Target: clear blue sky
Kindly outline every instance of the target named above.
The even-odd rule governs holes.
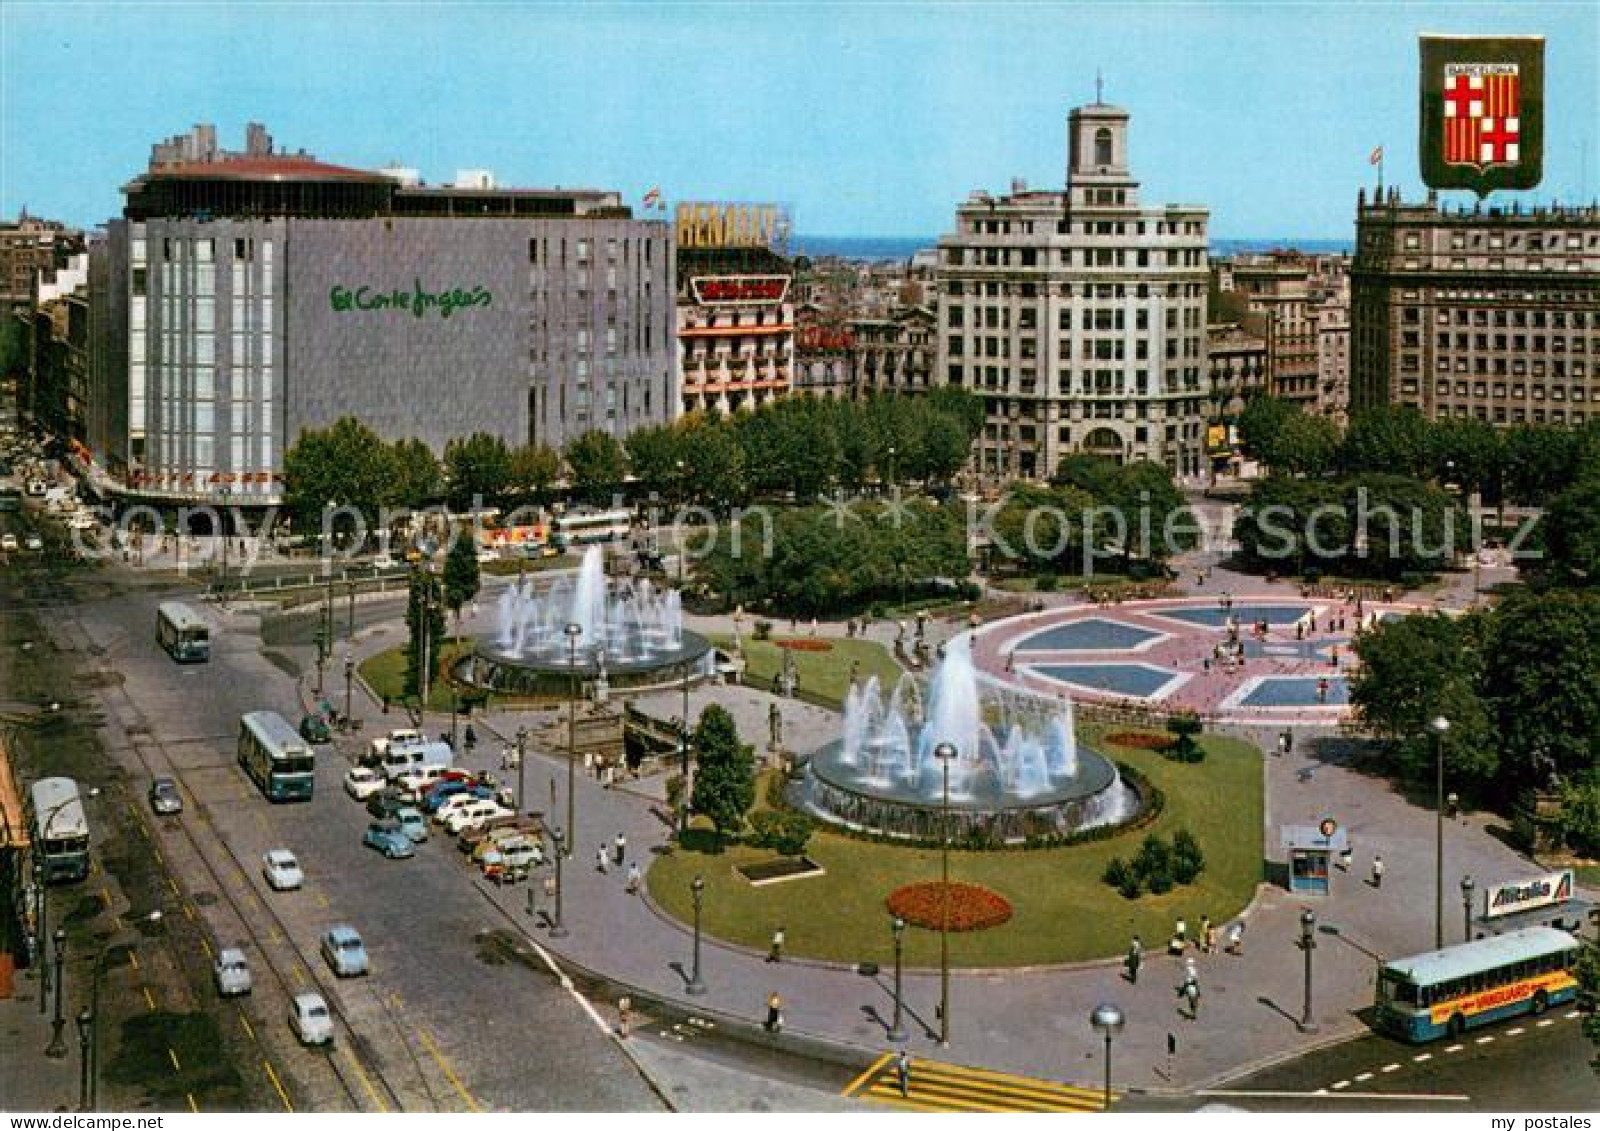
[[[279,143],[339,163],[371,167],[397,160],[438,183],[460,168],[489,167],[509,186],[583,185],[621,189],[633,203],[653,184],[669,199],[776,200],[792,208],[798,233],[933,236],[949,227],[955,206],[973,187],[1004,188],[1013,175],[1052,187],[1064,180],[1066,111],[1093,98],[1096,67],[1106,74],[1106,99],[1132,111],[1131,156],[1148,201],[1208,204],[1217,237],[1348,238],[1357,186],[1375,181],[1367,155],[1383,144],[1388,181],[1417,194],[1417,32],[1544,34],[1547,41],[1547,151],[1544,183],[1532,197],[1570,202],[1600,193],[1600,4],[1304,4],[756,5],[568,6],[365,3],[292,4],[0,3],[0,215],[28,210],[88,226],[120,211],[119,186],[145,166],[150,143],[202,121],[215,122],[227,147],[241,147],[245,121],[264,121]]]

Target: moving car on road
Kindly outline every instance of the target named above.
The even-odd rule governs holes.
[[[332,735],[326,720],[320,714],[307,714],[302,717],[299,726],[299,732],[302,738],[313,744],[329,744],[332,740]]]
[[[149,789],[149,802],[154,813],[158,815],[174,815],[183,812],[183,802],[176,781],[169,777],[158,777],[153,780]]]
[[[304,882],[304,875],[294,854],[286,849],[272,849],[263,856],[263,873],[269,886],[276,891],[298,890]]]
[[[330,929],[322,937],[320,950],[325,960],[338,977],[354,977],[368,973],[369,961],[362,938],[354,928],[347,925],[340,925]]]
[[[333,1038],[333,1024],[327,1004],[319,994],[308,992],[295,996],[290,1006],[290,1023],[299,1040],[305,1045],[323,1045],[331,1042]]]
[[[413,841],[401,828],[398,821],[385,820],[370,823],[363,837],[363,844],[380,852],[386,859],[403,859],[412,857],[415,852]]]
[[[218,953],[214,966],[214,978],[219,994],[224,997],[250,994],[252,987],[252,979],[250,969],[244,952],[237,948],[224,948]]]

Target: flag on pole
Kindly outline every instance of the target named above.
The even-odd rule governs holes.
[[[1369,158],[1369,164],[1374,165],[1381,165],[1384,156],[1383,147],[1380,145],[1373,150]]]
[[[661,194],[659,187],[653,187],[643,196],[643,204],[647,207],[657,204],[660,200]]]

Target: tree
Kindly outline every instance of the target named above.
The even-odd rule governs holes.
[[[1422,477],[1430,471],[1430,431],[1428,421],[1416,408],[1406,405],[1380,405],[1354,413],[1345,435],[1340,454],[1340,463],[1346,473],[1376,473]]]
[[[1266,443],[1265,460],[1274,471],[1286,474],[1321,477],[1334,468],[1342,438],[1338,426],[1329,418],[1294,412],[1284,419],[1276,435]]]
[[[1301,412],[1296,405],[1272,396],[1257,395],[1247,401],[1238,419],[1239,441],[1245,453],[1259,460],[1267,461],[1271,446],[1286,422]]]
[[[487,505],[499,500],[506,490],[511,479],[511,457],[505,442],[497,436],[479,431],[464,439],[448,441],[444,454],[445,471],[449,481],[448,496],[451,509],[462,514],[477,505]]]
[[[342,417],[327,429],[304,431],[284,454],[284,470],[286,507],[298,532],[313,534],[321,533],[325,508],[331,506],[356,507],[369,530],[376,526],[379,508],[391,493],[395,477],[392,449],[373,431],[353,417]]]
[[[592,429],[573,440],[565,447],[564,456],[570,471],[572,491],[578,498],[595,505],[608,505],[621,490],[628,470],[627,457],[622,445],[608,433]]]
[[[1504,465],[1504,444],[1501,432],[1485,421],[1450,418],[1431,423],[1429,434],[1431,473],[1440,483],[1457,485],[1466,493],[1476,492],[1497,496]]]
[[[473,599],[481,588],[481,579],[475,539],[470,528],[457,531],[447,555],[443,570],[442,585],[444,602],[455,616],[459,632],[460,614],[462,607]]]
[[[510,491],[526,495],[539,495],[546,491],[560,477],[561,463],[559,454],[547,445],[540,443],[523,445],[510,452],[509,476],[507,486]]]
[[[1571,483],[1579,453],[1579,435],[1566,429],[1542,425],[1519,425],[1508,430],[1504,442],[1504,471],[1505,493],[1513,501],[1532,506],[1540,506]]]
[[[1437,570],[1451,564],[1457,551],[1469,549],[1469,532],[1459,528],[1453,499],[1434,485],[1409,476],[1371,473],[1352,477],[1341,482],[1343,503],[1350,526],[1352,560],[1363,563],[1368,573],[1383,577],[1397,577],[1408,572]]]
[[[741,502],[748,494],[745,454],[731,425],[723,419],[693,414],[680,421],[682,457],[686,466],[685,478],[688,495],[713,507],[726,508]]]
[[[638,429],[628,435],[624,443],[629,467],[641,492],[680,502],[687,498],[688,478],[684,438],[680,429],[673,423]]]
[[[413,509],[420,508],[438,497],[442,489],[441,467],[431,448],[420,439],[405,439],[395,443],[391,450],[392,479],[385,500],[390,505]]]
[[[1274,475],[1254,484],[1249,501],[1239,511],[1232,531],[1244,557],[1258,567],[1277,572],[1303,572],[1310,568],[1323,569],[1343,559],[1350,543],[1350,526],[1338,484],[1321,480],[1304,480]]]
[[[956,420],[968,437],[969,444],[981,434],[985,421],[986,410],[982,399],[968,390],[958,386],[941,386],[929,391],[924,398],[929,407],[940,414]]]
[[[426,569],[414,570],[410,580],[406,619],[408,636],[404,654],[406,663],[403,688],[404,695],[421,697],[422,689],[423,655],[427,655],[428,683],[431,688],[439,667],[439,656],[445,637],[444,604],[438,578]]]
[[[719,835],[725,837],[737,834],[743,826],[745,815],[755,801],[755,760],[752,746],[740,742],[733,716],[722,706],[714,704],[703,710],[695,730],[693,741],[696,759],[696,768],[691,803],[695,812],[710,819]]]
[[[1600,476],[1594,476],[1575,484],[1552,499],[1543,519],[1544,546],[1546,555],[1543,568],[1552,577],[1567,585],[1600,587]]]

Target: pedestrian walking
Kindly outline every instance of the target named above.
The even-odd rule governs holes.
[[[1343,872],[1348,872],[1351,866],[1353,857],[1353,850],[1347,842],[1346,846],[1339,853],[1336,863],[1336,867]]]
[[[606,846],[603,844],[597,849],[597,869],[600,873],[605,874],[609,872],[609,854]]]
[[[627,890],[629,894],[638,894],[642,881],[642,875],[637,863],[633,863],[628,866],[627,881]]]
[[[1226,946],[1227,952],[1235,956],[1242,956],[1242,943],[1244,931],[1244,922],[1236,922],[1229,927]]]
[[[902,1098],[909,1098],[911,1070],[909,1056],[905,1049],[901,1049],[897,1054],[895,1066],[897,1081]]]
[[[777,963],[781,962],[785,939],[785,928],[780,925],[774,932],[771,938],[769,953],[766,960],[769,963]]]
[[[620,831],[616,836],[614,842],[615,863],[619,867],[623,866],[626,850],[626,838]]]
[[[1203,915],[1200,921],[1200,926],[1196,941],[1198,949],[1203,953],[1210,953],[1210,942],[1213,935],[1213,930],[1209,916]]]
[[[1216,925],[1208,920],[1203,929],[1203,938],[1204,942],[1203,949],[1205,953],[1210,954],[1214,953],[1216,946]]]
[[[470,722],[466,724],[464,731],[464,739],[467,750],[472,750],[477,745],[477,737],[474,728]]]
[[[1125,961],[1128,978],[1131,984],[1137,985],[1139,971],[1142,964],[1142,942],[1139,936],[1135,935],[1132,940]]]
[[[775,990],[769,996],[767,1000],[767,1012],[764,1027],[769,1033],[776,1034],[780,1032],[782,1027],[782,998]]]
[[[1372,886],[1376,889],[1381,889],[1384,872],[1384,866],[1381,855],[1375,855],[1372,866],[1371,880]]]
[[[1179,918],[1175,924],[1174,931],[1169,942],[1169,953],[1176,955],[1182,955],[1187,945],[1187,925],[1185,919]]]

